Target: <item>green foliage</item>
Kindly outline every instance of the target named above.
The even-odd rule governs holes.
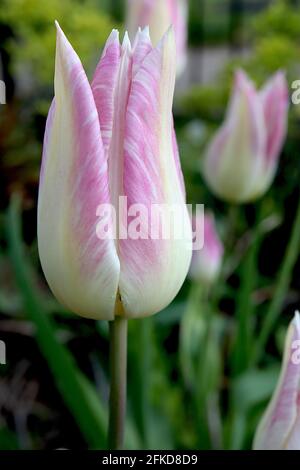
[[[190,13],[189,26],[189,35],[191,44],[196,45],[210,44],[211,45],[223,44],[229,41],[233,44],[237,44],[242,40],[247,39],[251,29],[251,25],[256,16],[257,10],[262,10],[267,4],[268,0],[260,0],[260,2],[249,0],[189,0]]]
[[[113,26],[110,19],[99,7],[99,3],[91,0],[78,1],[74,0],[51,0],[51,2],[45,2],[33,0],[2,0],[0,12],[0,22],[9,25],[15,36],[7,42],[7,47],[13,58],[13,66],[20,74],[29,73],[34,83],[51,84],[53,79],[55,50],[55,31],[54,20],[58,21],[84,64],[89,70],[100,54],[101,48]]]
[[[228,97],[228,92],[221,82],[219,87],[213,85],[193,86],[182,98],[180,104],[185,113],[191,115],[200,116],[204,120],[217,122],[221,119]]]
[[[247,70],[261,83],[269,74],[274,73],[278,70],[285,70],[290,78],[295,77],[295,69],[297,65],[297,60],[299,52],[299,48],[300,38],[298,38],[298,44],[291,38],[287,36],[273,34],[268,36],[262,37],[261,41],[258,41],[254,50],[254,55],[246,64]]]
[[[299,40],[300,34],[299,28],[300,16],[299,9],[293,7],[287,0],[277,0],[272,2],[271,7],[253,21],[253,28],[256,35],[261,36],[277,35],[289,37],[290,39]]]

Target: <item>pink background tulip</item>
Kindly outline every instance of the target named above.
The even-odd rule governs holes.
[[[284,74],[280,71],[272,77],[260,91],[256,90],[254,85],[242,70],[236,72],[234,89],[224,123],[213,138],[204,157],[203,173],[209,187],[217,196],[231,202],[240,203],[252,201],[259,197],[268,189],[272,182],[277,168],[279,156],[285,139],[287,130],[288,88]]]
[[[219,273],[222,262],[223,252],[223,245],[217,233],[214,217],[212,213],[206,213],[203,222],[201,219],[197,225],[195,218],[194,217],[193,230],[197,227],[204,231],[204,246],[199,250],[194,250],[191,263],[189,275],[192,279],[198,280],[206,284],[210,284],[215,280]],[[199,214],[200,219],[203,218]]]
[[[172,24],[174,28],[176,42],[177,56],[177,72],[181,73],[186,65],[187,53],[187,23],[188,9],[187,0],[127,0],[127,28],[131,37],[134,37],[136,31],[139,27],[143,28],[149,26],[150,30],[150,34],[153,44],[157,44],[162,36]]]
[[[258,427],[254,442],[254,449],[261,450],[300,450],[300,317],[298,311],[289,328],[286,339],[284,357],[279,381],[271,401]]]
[[[184,281],[191,259],[191,231],[189,218],[185,205],[185,193],[173,125],[172,106],[176,70],[175,57],[175,43],[171,29],[154,49],[147,31],[138,31],[132,47],[126,34],[120,46],[118,32],[114,30],[109,37],[91,85],[88,80],[78,57],[58,25],[54,86],[55,97],[49,112],[45,135],[38,204],[38,241],[40,257],[44,273],[53,292],[60,301],[77,314],[91,318],[112,320],[117,313],[131,318],[145,316],[158,312],[172,301]],[[152,204],[177,204],[183,208],[184,218],[174,222],[185,226],[188,239],[116,239],[99,239],[96,233],[98,205],[111,203],[117,209],[119,195],[127,196],[129,207],[140,202],[150,209]]]

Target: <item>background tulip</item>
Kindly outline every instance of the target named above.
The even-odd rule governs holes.
[[[258,427],[254,442],[254,449],[261,450],[300,450],[300,317],[298,312],[297,312],[289,328],[286,339],[284,357],[279,381],[271,401]]]
[[[149,25],[151,39],[156,45],[162,36],[172,24],[174,28],[176,42],[177,56],[177,70],[178,74],[182,72],[186,64],[187,54],[187,21],[188,11],[187,0],[127,0],[127,27],[131,37],[133,37],[138,27],[145,27]]]
[[[216,230],[215,221],[214,217],[212,213],[206,213],[203,219],[198,221],[198,224],[195,216],[193,226],[194,232],[197,227],[199,229],[204,230],[204,244],[202,248],[198,250],[194,250],[191,263],[189,275],[192,279],[197,280],[209,285],[215,280],[218,275],[221,266],[224,248]],[[197,217],[202,219],[202,215]]]
[[[55,97],[49,112],[45,135],[38,204],[38,240],[40,257],[44,273],[55,296],[70,309],[80,315],[92,318],[112,320],[117,313],[127,317],[140,317],[156,313],[171,302],[184,281],[190,263],[191,249],[189,241],[181,239],[151,239],[150,230],[146,239],[130,240],[99,239],[96,233],[98,205],[111,203],[118,212],[118,196],[127,196],[128,207],[141,202],[150,211],[152,204],[176,204],[182,207],[183,219],[176,218],[175,224],[182,224],[190,234],[190,223],[185,204],[184,188],[173,127],[172,106],[176,70],[174,33],[170,29],[159,44],[153,49],[147,30],[138,32],[132,47],[126,33],[121,47],[119,41],[118,32],[114,30],[109,38],[90,86],[80,60],[58,25],[55,71]]]
[[[225,121],[213,138],[204,157],[203,173],[207,183],[213,192],[219,197],[231,202],[240,203],[252,201],[261,196],[269,187],[274,177],[281,149],[286,136],[288,103],[288,88],[284,74],[280,71],[268,81],[262,90],[258,92],[252,83],[242,70],[236,72],[234,88]]]

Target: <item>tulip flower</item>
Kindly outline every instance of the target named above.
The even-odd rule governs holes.
[[[154,44],[157,44],[160,39],[170,26],[172,24],[174,28],[176,42],[177,56],[177,73],[180,74],[183,70],[186,64],[187,48],[187,19],[188,13],[187,0],[127,0],[127,26],[130,36],[133,37],[138,27],[144,28],[149,25],[151,38]]]
[[[300,450],[300,314],[297,312],[289,328],[286,339],[284,357],[280,377],[277,386],[270,403],[258,427],[254,441],[254,449],[259,450]]]
[[[233,94],[230,102],[225,121],[213,138],[204,157],[203,173],[207,183],[213,192],[219,197],[227,201],[235,203],[243,203],[253,201],[265,193],[271,184],[277,168],[279,156],[286,136],[287,129],[288,89],[285,77],[282,72],[276,73],[266,84],[261,91],[257,91],[254,85],[242,70],[236,72]]]
[[[217,277],[221,267],[224,248],[216,230],[215,221],[214,217],[212,213],[205,213],[203,220],[196,220],[198,219],[202,219],[202,215],[195,216],[193,220],[193,230],[203,230],[204,234],[204,238],[203,247],[198,250],[194,250],[193,253],[189,274],[190,278],[202,282],[206,285],[211,285]]]
[[[191,230],[188,212],[185,206],[185,192],[173,126],[172,105],[176,71],[175,44],[171,28],[156,47],[152,46],[147,30],[139,30],[132,47],[126,33],[122,46],[117,31],[112,30],[90,86],[80,60],[58,25],[54,83],[55,95],[47,120],[44,142],[38,204],[38,241],[41,264],[49,285],[57,299],[74,312],[87,318],[112,320],[119,315],[128,318],[148,316],[159,311],[172,301],[185,279],[191,259]],[[112,205],[118,211],[118,196],[127,196],[128,208],[140,203],[150,209],[154,204],[175,205],[182,207],[182,218],[175,218],[175,224],[185,224],[186,238],[155,239],[150,236],[138,239],[100,239],[97,235],[98,205]],[[113,222],[109,216],[108,225]]]

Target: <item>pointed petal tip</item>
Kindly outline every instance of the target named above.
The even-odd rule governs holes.
[[[237,68],[235,71],[234,78],[235,76],[235,84],[239,87],[243,88],[246,87],[244,86],[249,87],[249,85],[253,86],[253,84],[246,72],[241,68]]]
[[[234,89],[246,95],[250,100],[254,99],[254,96],[257,96],[257,89],[255,84],[253,81],[242,68],[238,68],[235,72],[234,79]]]
[[[54,23],[56,28],[57,38],[59,37],[64,39],[67,40],[66,36],[57,19],[56,21],[55,19]]]
[[[299,335],[300,333],[300,314],[299,310],[296,310],[295,313],[293,321],[293,323]]]
[[[279,69],[274,75],[274,77],[278,78],[276,79],[286,80],[286,71],[283,69]]]
[[[119,36],[119,32],[117,29],[113,29],[108,37],[103,50],[102,56],[106,54],[107,49],[112,45],[117,45],[119,48],[120,44]]]
[[[265,86],[269,85],[270,86],[273,88],[273,87],[277,87],[288,91],[288,85],[286,76],[286,72],[283,70],[279,70],[273,74],[267,81]]]
[[[152,44],[150,36],[149,27],[150,26],[146,26],[146,27],[142,29],[143,28],[139,27],[136,34],[133,42],[132,49],[134,51],[138,48],[140,44],[147,44],[152,47]]]
[[[149,25],[148,25],[144,27],[141,32],[143,35],[149,39],[149,41],[151,41],[150,34],[150,30]]]
[[[124,38],[123,36],[122,49],[125,50],[129,50],[130,52],[131,48],[131,44],[129,36],[128,31],[125,31]]]
[[[112,30],[107,40],[107,43],[111,43],[117,41],[119,41],[119,30],[117,29],[112,29]]]
[[[289,88],[287,79],[286,74],[284,70],[280,70],[275,74],[274,79],[274,84],[280,89],[282,94],[284,98],[288,100],[289,92]]]
[[[58,20],[55,20],[54,22],[56,30],[57,36],[58,38],[58,35],[63,36],[64,36],[64,34],[62,28],[61,28],[59,23]]]
[[[167,47],[168,48],[172,51],[173,50],[176,56],[176,46],[174,30],[173,25],[170,25],[170,26],[167,30],[163,35],[156,47],[157,49],[161,50]]]
[[[171,24],[164,34],[162,39],[166,38],[170,38],[170,39],[174,40],[174,44],[175,42],[175,33],[173,25]]]
[[[145,26],[143,29],[139,28],[139,31],[138,31],[140,39],[145,40],[145,41],[150,43],[151,45],[150,31],[149,26]]]
[[[56,52],[57,56],[59,56],[63,63],[68,64],[78,64],[82,65],[80,59],[75,51],[72,46],[72,45],[57,21],[55,21],[56,31],[57,31],[56,38]]]

